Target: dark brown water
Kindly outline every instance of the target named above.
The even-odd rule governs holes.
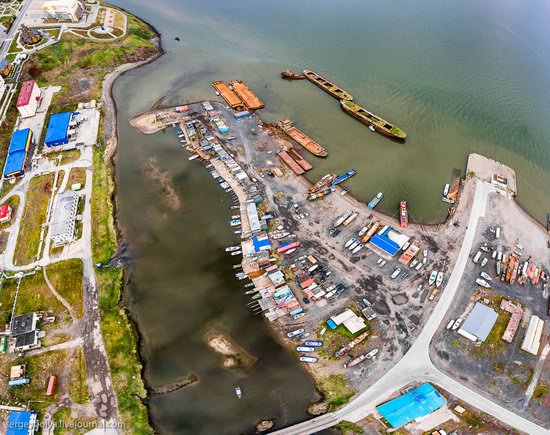
[[[172,134],[146,137],[130,130],[125,121],[163,96],[172,104],[215,97],[209,82],[239,78],[247,82],[268,105],[260,116],[271,122],[287,116],[329,150],[329,159],[315,160],[314,179],[330,171],[359,170],[349,185],[356,196],[367,200],[380,190],[386,195],[380,207],[393,213],[400,199],[408,200],[414,219],[437,222],[447,211],[440,198],[444,183],[448,182],[453,168],[464,168],[468,153],[476,151],[516,168],[520,203],[542,222],[550,206],[546,190],[550,180],[550,10],[545,0],[487,0],[432,0],[379,2],[359,0],[340,2],[324,0],[279,1],[159,0],[152,2],[114,1],[152,23],[162,35],[167,54],[154,63],[124,76],[115,86],[115,97],[120,109],[120,152],[117,160],[120,217],[137,266],[131,290],[133,297],[132,311],[146,340],[144,344],[148,380],[156,386],[194,371],[203,379],[199,385],[152,401],[153,419],[164,433],[234,433],[247,430],[260,417],[278,416],[286,422],[304,418],[303,409],[314,391],[310,381],[270,337],[262,322],[247,312],[241,286],[235,282],[224,247],[234,242],[228,224],[228,202],[207,173],[195,162],[188,162]],[[357,102],[400,126],[409,134],[406,144],[397,144],[371,131],[339,110],[338,102],[308,82],[285,82],[277,74],[288,67],[318,70],[353,94]],[[261,360],[249,379],[239,380],[217,366],[217,356],[207,349],[201,338],[210,325],[222,322],[240,342]],[[171,174],[183,205],[178,212],[166,206],[148,175],[146,159],[156,155],[160,167]],[[242,385],[246,398],[237,402],[232,389],[237,384]]]

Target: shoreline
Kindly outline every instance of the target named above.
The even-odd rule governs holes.
[[[148,26],[156,36],[152,41],[160,50],[145,60],[124,64],[116,68],[105,76],[102,83],[101,101],[104,109],[103,139],[105,143],[105,148],[103,155],[106,166],[111,169],[111,176],[114,188],[111,199],[113,223],[116,235],[116,256],[126,245],[118,217],[117,188],[116,176],[117,170],[115,158],[119,143],[117,126],[118,120],[117,105],[113,93],[113,88],[117,80],[126,73],[153,62],[165,54],[165,50],[162,46],[162,40],[161,35],[154,26],[136,15],[132,14]],[[149,406],[149,399],[156,389],[148,383],[145,374],[145,362],[141,350],[144,339],[137,324],[127,306],[128,293],[127,288],[132,272],[132,265],[127,262],[123,262],[122,269],[122,279],[120,299],[121,310],[135,334],[135,342],[138,362],[141,366],[140,371],[141,380],[147,392],[147,396],[141,400],[147,410],[148,424],[153,432],[157,431],[152,418],[151,410]],[[119,8],[126,13],[131,14],[123,8]]]

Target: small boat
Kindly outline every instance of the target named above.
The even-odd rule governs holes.
[[[351,360],[349,363],[345,364],[344,363],[344,368],[347,368],[352,367],[359,364],[368,358],[366,354],[362,354],[357,357]]]
[[[371,125],[368,126],[369,130],[371,130],[372,132],[376,132],[376,129]]]
[[[490,275],[485,272],[481,272],[480,275],[481,277],[487,281],[492,281],[492,279]]]
[[[301,352],[313,352],[317,349],[315,347],[307,346],[296,346],[296,351]]]
[[[491,288],[491,286],[486,280],[479,278],[477,278],[476,281],[477,284],[483,287],[487,288]]]
[[[227,252],[231,252],[236,251],[241,249],[241,246],[237,245],[236,246],[232,246],[225,248],[226,253]]]
[[[418,260],[414,259],[414,261],[413,259],[409,267],[412,268],[413,268],[418,264]]]
[[[241,221],[236,219],[235,220],[231,220],[230,222],[230,226],[239,226],[241,225]]]
[[[348,250],[352,251],[354,249],[360,244],[360,241],[356,240],[348,247]]]
[[[309,332],[305,332],[301,334],[298,337],[299,340],[303,340],[311,335]]]
[[[434,284],[438,276],[438,271],[432,271],[430,276],[428,284],[430,285],[430,286]]]
[[[314,363],[318,361],[318,358],[310,356],[302,356],[298,359],[302,362],[310,363]]]
[[[292,338],[301,334],[305,331],[304,330],[303,328],[299,328],[299,329],[294,330],[288,333],[287,332],[287,337],[290,338]]]
[[[314,193],[327,188],[337,177],[338,176],[334,173],[329,173],[324,176],[316,183],[308,189],[308,193]]]
[[[483,259],[481,263],[481,267],[483,267],[487,264],[488,260],[486,257],[484,258]]]
[[[446,327],[447,330],[451,329],[451,328],[455,321],[454,319],[451,319],[448,323]]]
[[[242,251],[240,250],[236,251],[234,251],[230,253],[231,256],[242,255]]]
[[[407,205],[406,201],[402,200],[400,203],[400,226],[403,228],[409,227],[408,226],[409,221],[408,216],[408,212]]]
[[[341,196],[345,196],[349,191],[348,189],[343,189],[345,190],[342,190],[340,194]]]
[[[490,253],[490,250],[488,246],[487,245],[483,245],[478,248],[483,251],[488,253],[489,251]]]
[[[235,388],[235,393],[236,395],[239,399],[242,398],[242,391],[240,387],[238,386],[236,387]]]
[[[191,156],[187,159],[190,161],[192,161],[198,158],[199,157],[198,154],[195,154]]]
[[[416,271],[417,269],[417,271],[421,269],[424,265],[424,263],[423,262],[419,262],[415,268]]]
[[[284,79],[295,80],[300,80],[305,79],[307,78],[303,75],[293,73],[290,69],[287,69],[287,70],[280,73],[282,78]]]
[[[445,184],[443,193],[443,197],[446,198],[449,192],[450,186],[450,184],[446,183],[448,184]]]
[[[342,224],[343,226],[347,226],[357,218],[358,214],[357,212],[353,212],[347,219],[346,218]]]
[[[374,209],[382,199],[384,193],[380,192],[368,203],[368,209]]]
[[[441,285],[443,281],[443,272],[441,271],[439,271],[437,275],[436,283],[436,287],[439,288]]]
[[[498,261],[496,263],[496,270],[497,278],[501,273],[501,263],[502,262]]]
[[[329,299],[336,294],[337,291],[335,290],[333,290],[326,293],[325,298],[328,299]]]
[[[307,200],[313,201],[314,200],[322,198],[327,195],[333,192],[334,192],[334,188],[328,188],[323,190],[322,190],[312,194],[310,194],[307,196]]]
[[[283,233],[279,233],[272,236],[273,239],[276,240],[284,238],[290,235],[289,234],[288,232],[281,232]]]
[[[352,250],[352,254],[354,254],[360,251],[364,246],[363,244],[360,244]]]
[[[232,214],[231,219],[240,219],[240,215],[233,215]]]
[[[351,169],[339,176],[334,179],[331,184],[333,185],[337,185],[347,180],[356,174],[358,172],[354,169]]]
[[[361,237],[367,232],[368,228],[368,226],[364,226],[359,232],[358,235]]]
[[[376,348],[372,350],[368,353],[367,354],[367,359],[371,359],[372,358],[378,354],[379,350],[380,349]]]
[[[343,215],[336,219],[336,220],[333,225],[333,228],[336,228],[342,224],[346,219],[350,217],[353,213],[352,211],[348,211]]]
[[[350,239],[345,243],[344,248],[349,248],[353,243],[357,241],[357,239],[356,238],[352,238]]]
[[[462,318],[458,318],[454,323],[452,327],[452,330],[457,330],[460,326],[462,322]]]
[[[308,340],[304,342],[304,345],[307,346],[315,347],[319,347],[323,346],[323,341],[319,340]]]

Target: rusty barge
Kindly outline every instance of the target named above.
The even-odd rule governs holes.
[[[369,126],[371,126],[380,133],[386,136],[404,141],[406,137],[406,133],[398,127],[388,122],[382,118],[370,112],[363,107],[351,101],[340,100],[341,106],[344,111],[361,122]]]
[[[319,157],[327,157],[328,153],[322,146],[312,139],[307,135],[295,127],[290,120],[284,119],[277,124],[280,129],[296,142],[312,154]]]
[[[311,70],[304,70],[303,73],[306,78],[313,83],[334,97],[340,100],[344,100],[349,101],[353,100],[353,96],[347,92],[342,88]]]
[[[258,110],[264,108],[265,106],[262,100],[256,96],[244,82],[240,80],[234,80],[229,83],[233,91],[249,110]]]

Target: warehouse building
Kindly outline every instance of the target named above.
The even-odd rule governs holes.
[[[366,246],[378,255],[388,260],[391,260],[399,250],[402,247],[406,244],[409,239],[409,237],[388,226],[382,228],[379,232],[372,237]]]
[[[475,342],[476,340],[485,341],[492,329],[498,317],[498,313],[493,309],[481,303],[477,302],[473,309],[459,330],[458,333]]]
[[[75,237],[76,219],[79,197],[78,193],[77,193],[72,190],[66,190],[58,195],[50,227],[50,238],[54,246],[59,246],[73,241]]]
[[[79,0],[48,0],[42,4],[42,9],[50,18],[62,21],[79,22],[85,11],[85,7],[83,2]]]
[[[376,408],[386,422],[390,424],[392,428],[398,428],[432,413],[446,404],[446,400],[440,394],[432,385],[426,383],[414,388],[409,388],[405,394],[395,399],[389,401],[381,405]]]
[[[37,423],[37,413],[32,411],[10,411],[7,426],[6,435],[30,435],[35,433],[38,428]]]
[[[16,130],[12,136],[8,150],[8,154],[4,168],[3,177],[6,178],[13,178],[23,176],[26,170],[27,158],[32,139],[32,130],[28,129]]]
[[[76,126],[76,114],[71,112],[61,112],[63,113],[52,114],[50,118],[46,133],[45,142],[46,146],[50,147],[68,144],[70,139],[74,134],[74,129]]]
[[[26,118],[34,116],[36,113],[40,104],[41,95],[41,91],[39,87],[34,80],[28,80],[30,81],[25,81],[22,85],[19,96],[17,101],[16,106],[20,114],[21,118]]]
[[[521,348],[523,350],[534,355],[537,355],[539,350],[542,332],[544,328],[544,321],[537,316],[533,314],[530,319],[526,334],[523,342]]]

